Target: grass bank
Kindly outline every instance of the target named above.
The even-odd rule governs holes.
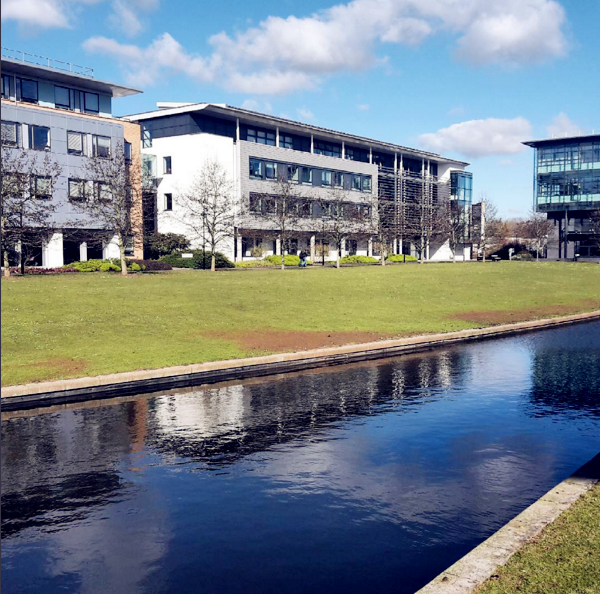
[[[506,565],[498,570],[497,574],[476,590],[477,594],[600,594],[600,484],[596,484],[593,488],[549,526],[534,540],[513,556]]]
[[[211,272],[191,270],[123,277],[108,273],[25,277],[2,281],[2,384],[6,385],[217,360],[428,333],[449,331],[600,309],[600,265],[577,263],[501,263],[405,265],[334,269],[316,267],[303,269]]]

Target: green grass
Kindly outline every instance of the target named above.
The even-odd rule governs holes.
[[[506,565],[498,570],[496,575],[475,591],[479,594],[600,594],[600,485],[597,484],[567,511],[543,531],[541,535],[513,556]]]
[[[119,274],[103,273],[51,276],[33,276],[2,281],[2,385],[6,385],[250,356],[267,352],[267,348],[250,350],[226,333],[244,332],[264,337],[269,331],[373,332],[386,337],[457,330],[510,319],[521,319],[600,309],[600,265],[581,263],[502,263],[488,263],[375,266],[337,269],[329,268],[211,272],[190,270],[158,274],[138,274],[123,278]],[[486,312],[477,323],[460,312]],[[494,318],[493,312],[517,311],[516,317]]]

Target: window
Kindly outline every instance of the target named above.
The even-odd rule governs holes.
[[[47,151],[50,150],[50,128],[39,126],[29,125],[29,148],[36,150],[43,150]]]
[[[172,197],[172,193],[165,193],[164,196],[164,210],[167,211],[172,211],[173,203]]]
[[[352,178],[352,189],[360,191],[362,186],[361,181],[361,176],[359,175],[353,175]]]
[[[34,176],[34,183],[33,192],[36,198],[45,199],[50,199],[52,194],[51,177],[47,176]]]
[[[368,217],[370,212],[370,208],[369,205],[365,204],[357,204],[356,206],[356,210],[359,217]]]
[[[330,171],[322,170],[321,173],[321,184],[324,186],[331,186],[332,182],[332,172]]]
[[[312,174],[313,172],[311,168],[303,167],[302,170],[302,183],[304,184],[308,184],[312,185]]]
[[[345,159],[356,161],[368,163],[370,159],[369,158],[369,150],[351,147],[345,146]]]
[[[283,148],[293,149],[293,137],[291,136],[284,135],[280,135],[279,140],[279,146]]]
[[[85,111],[88,112],[99,113],[99,95],[95,93],[84,92],[84,101]]]
[[[16,98],[24,102],[37,103],[38,101],[38,83],[35,81],[24,79],[17,79],[18,85],[18,89],[20,86],[20,98],[18,93]]]
[[[2,145],[17,147],[20,145],[20,133],[20,125],[14,122],[2,121],[1,124],[1,141]]]
[[[263,164],[260,160],[250,158],[250,177],[255,178],[262,179],[263,175]]]
[[[275,133],[263,129],[247,128],[246,139],[248,142],[252,142],[266,145],[275,146],[275,142],[276,138]]]
[[[142,127],[142,148],[151,148],[152,146],[152,133],[151,129],[146,126],[148,125],[143,124]]]
[[[132,158],[132,144],[129,142],[125,141],[124,144],[124,157],[126,162],[130,162]]]
[[[319,141],[314,141],[314,153],[329,156],[341,158],[341,145]]]
[[[4,99],[11,99],[11,82],[12,76],[3,74],[1,77],[1,97]]]
[[[339,188],[343,188],[344,178],[344,174],[340,172],[334,172],[333,175],[333,182],[335,187]]]
[[[287,164],[287,180],[293,183],[299,183],[299,167],[296,165],[289,164],[288,166]]]
[[[104,182],[95,182],[95,198],[100,202],[110,202],[112,198],[112,193],[108,184]]]
[[[111,141],[110,137],[101,136],[97,135],[93,135],[92,139],[93,147],[93,157],[108,158],[110,157],[110,147]]]
[[[68,154],[84,156],[85,152],[85,136],[82,132],[67,131],[67,144]]]
[[[371,192],[371,176],[363,176],[362,181],[362,190],[365,192]]]
[[[168,157],[164,157],[163,162],[163,173],[166,174],[170,174],[172,173],[171,162],[171,158],[169,155]]]
[[[55,107],[63,109],[69,109],[69,110],[74,108],[74,94],[68,88],[57,86],[55,86]]]
[[[265,175],[266,179],[274,180],[277,179],[276,170],[276,164],[273,162],[265,162]]]
[[[69,198],[74,201],[84,201],[86,198],[86,193],[85,189],[86,183],[84,180],[74,179],[69,179],[68,184]]]

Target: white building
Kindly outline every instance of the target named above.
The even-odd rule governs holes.
[[[153,179],[151,200],[155,210],[147,221],[146,232],[172,232],[188,235],[194,248],[202,248],[202,237],[191,237],[178,196],[190,185],[205,163],[217,159],[227,171],[246,214],[236,220],[235,238],[218,249],[235,262],[256,257],[256,247],[260,246],[262,255],[280,254],[282,249],[271,220],[265,213],[261,198],[275,191],[276,180],[283,175],[297,183],[298,195],[326,200],[332,188],[338,187],[348,203],[368,211],[374,195],[384,196],[409,213],[412,196],[425,191],[435,200],[443,195],[471,208],[471,173],[465,171],[467,163],[446,158],[435,154],[225,105],[204,103],[188,104],[158,103],[157,110],[127,117],[142,125],[142,157],[146,171]],[[335,253],[319,230],[320,210],[311,210],[285,251],[304,250],[310,252],[312,259],[324,251],[327,259],[335,259]],[[364,234],[346,240],[341,254],[378,255],[372,238]],[[448,246],[430,244],[424,255],[429,260],[446,260],[452,257]],[[405,236],[391,247],[395,253],[416,255],[416,244]],[[465,243],[456,259],[471,259],[471,243]]]

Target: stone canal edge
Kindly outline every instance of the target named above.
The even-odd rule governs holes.
[[[491,577],[499,567],[506,564],[511,557],[568,509],[595,484],[600,481],[600,453],[567,479],[557,485],[481,544],[435,578],[415,594],[469,594]]]
[[[600,319],[600,310],[581,314],[474,329],[326,348],[241,359],[229,360],[94,376],[56,381],[2,387],[1,392],[1,407],[3,411],[16,410],[74,402],[155,392],[163,390],[271,375],[396,356],[425,351],[462,342],[495,338]]]

